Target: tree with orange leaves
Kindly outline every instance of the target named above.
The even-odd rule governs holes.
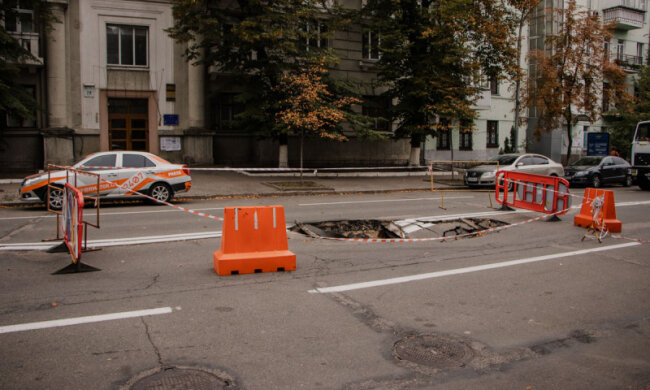
[[[608,26],[603,24],[598,14],[585,10],[579,9],[574,0],[570,0],[566,8],[554,11],[553,18],[560,21],[558,32],[546,38],[544,50],[531,51],[529,59],[534,70],[529,76],[524,95],[524,106],[536,109],[537,124],[534,134],[539,137],[543,132],[550,132],[566,125],[568,140],[568,146],[565,163],[570,161],[573,136],[573,126],[577,123],[578,115],[585,115],[591,123],[602,117],[603,111],[601,99],[613,102],[622,102],[631,97],[625,90],[625,72],[616,64],[610,60],[604,44],[611,36]],[[604,83],[608,83],[609,88],[604,88]]]
[[[341,132],[340,123],[344,121],[350,113],[349,109],[354,104],[360,103],[359,99],[349,96],[338,96],[329,90],[324,78],[328,72],[323,61],[302,67],[298,72],[284,75],[281,79],[276,91],[284,97],[280,102],[281,109],[276,113],[276,124],[287,133],[300,134],[300,168],[303,169],[303,150],[304,138],[306,134],[323,138],[340,141],[348,140]]]

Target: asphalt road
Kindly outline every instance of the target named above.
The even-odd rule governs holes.
[[[556,222],[538,221],[469,239],[395,244],[376,244],[317,240],[289,232],[289,249],[297,255],[297,271],[218,277],[213,268],[212,255],[220,246],[221,221],[200,217],[162,206],[101,206],[100,230],[90,228],[88,240],[102,250],[82,254],[82,261],[102,271],[70,275],[50,275],[70,262],[69,254],[31,250],[56,235],[55,219],[42,209],[0,209],[0,389],[120,389],[162,368],[193,368],[210,372],[229,384],[225,388],[269,389],[650,389],[650,260],[647,243],[608,237],[600,244],[594,239],[580,240],[585,230],[573,226],[574,210]],[[222,217],[224,207],[283,204],[287,223],[345,219],[437,220],[443,216],[479,213],[513,224],[537,215],[493,210],[485,193],[463,192],[445,194],[443,211],[439,193],[407,192],[398,194],[244,199],[186,202],[181,206]],[[625,237],[650,240],[650,196],[636,188],[615,188],[616,212]],[[434,227],[413,233],[420,237],[436,235]]]

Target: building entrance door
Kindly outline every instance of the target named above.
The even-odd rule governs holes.
[[[124,150],[145,151],[149,151],[148,104],[148,99],[132,99],[108,98],[108,105],[109,137],[109,150]]]

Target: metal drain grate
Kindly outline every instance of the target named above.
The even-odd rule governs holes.
[[[437,335],[416,335],[414,336],[408,336],[401,340],[395,343],[393,352],[396,359],[434,368],[449,368],[462,367],[474,358],[474,352],[465,342]]]
[[[208,390],[234,389],[232,378],[223,378],[216,374],[202,370],[189,368],[172,367],[158,371],[152,374],[139,379],[128,388],[132,390]]]

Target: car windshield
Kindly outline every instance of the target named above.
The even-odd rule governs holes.
[[[583,157],[577,160],[570,164],[570,166],[594,166],[599,164],[603,158],[602,156],[586,156],[588,157]]]
[[[635,137],[635,141],[650,141],[650,123],[643,123],[638,126]]]
[[[516,155],[499,155],[494,157],[489,161],[494,161],[499,163],[499,165],[510,165],[520,156]]]

